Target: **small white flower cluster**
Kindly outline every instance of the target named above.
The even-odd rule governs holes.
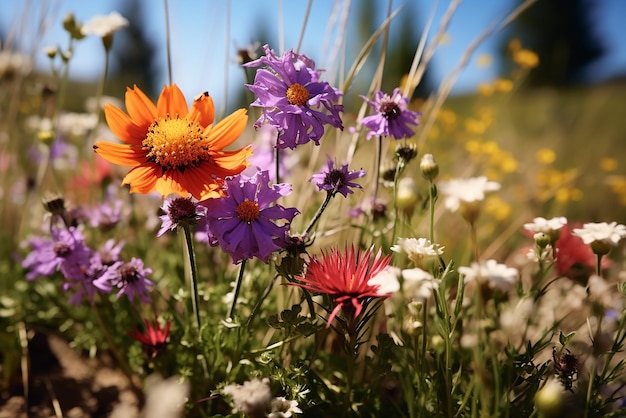
[[[298,413],[302,413],[297,401],[293,400],[289,400],[283,397],[272,398],[270,386],[268,378],[261,379],[255,378],[245,382],[241,385],[237,384],[226,385],[222,390],[222,394],[232,397],[233,408],[232,413],[242,412],[248,416],[254,417],[259,416],[266,416],[266,412],[268,405],[270,412],[267,416],[270,418],[288,418]]]
[[[29,57],[19,52],[15,52],[8,50],[0,50],[0,79],[6,78],[16,75],[26,75],[32,70],[32,63]]]
[[[463,275],[465,283],[474,282],[480,283],[485,282],[492,288],[497,289],[505,293],[514,287],[519,278],[519,271],[504,264],[500,264],[494,259],[489,260],[478,262],[473,262],[470,267],[459,267],[458,272]]]
[[[444,247],[440,246],[441,245],[431,243],[430,240],[423,238],[398,238],[398,243],[390,248],[393,252],[405,252],[411,261],[417,266],[421,266],[423,258],[427,256],[439,256],[443,254]]]
[[[114,11],[108,15],[96,15],[90,19],[81,26],[81,33],[86,36],[91,35],[95,35],[103,38],[110,35],[119,30],[129,25],[129,21],[119,13]]]

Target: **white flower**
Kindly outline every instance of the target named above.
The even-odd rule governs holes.
[[[189,383],[178,377],[173,377],[163,380],[153,375],[148,377],[146,384],[146,400],[142,416],[154,418],[172,418],[181,416],[190,390]]]
[[[465,179],[455,179],[439,183],[439,189],[446,197],[444,204],[446,208],[454,212],[458,211],[462,203],[469,203],[478,202],[484,200],[486,192],[495,191],[500,189],[500,184],[496,182],[488,181],[487,177],[482,176]]]
[[[28,56],[19,52],[14,52],[6,49],[4,50],[0,50],[0,79],[16,75],[26,75],[32,70],[32,62]]]
[[[398,243],[390,248],[393,252],[399,252],[404,251],[408,256],[416,265],[420,265],[422,259],[426,256],[439,256],[443,254],[444,247],[434,244],[430,240],[423,238],[398,238]]]
[[[567,224],[567,219],[564,217],[555,217],[550,219],[546,219],[542,217],[535,217],[532,223],[528,223],[524,224],[524,228],[529,231],[534,232],[540,232],[550,236],[553,232],[557,232],[561,230],[561,228]]]
[[[298,406],[298,402],[294,400],[288,400],[283,397],[278,397],[273,399],[270,404],[271,408],[271,411],[267,418],[288,418],[293,416],[293,414],[299,414],[303,412]]]
[[[495,288],[505,292],[512,288],[515,284],[519,277],[519,273],[517,269],[508,267],[504,264],[498,264],[496,260],[490,259],[490,260],[472,263],[471,267],[459,267],[458,272],[465,276],[464,281],[467,283],[473,281],[486,281],[491,288]]]
[[[126,27],[129,23],[127,19],[117,12],[113,12],[108,15],[96,15],[83,24],[81,28],[81,33],[86,36],[89,35],[96,35],[102,38],[110,35],[120,29]]]
[[[407,297],[415,300],[422,301],[429,299],[432,295],[434,290],[438,288],[438,283],[430,273],[418,268],[414,268],[412,269],[406,269],[402,271],[403,283],[403,294]]]
[[[232,412],[236,413],[240,411],[247,415],[253,416],[264,415],[265,408],[272,398],[269,383],[269,379],[265,378],[262,380],[254,378],[250,381],[243,382],[243,385],[233,384],[225,386],[222,390],[223,394],[231,396],[233,401],[233,408]]]
[[[597,242],[617,246],[620,240],[626,236],[626,226],[612,222],[609,224],[605,222],[600,223],[585,223],[582,228],[577,228],[573,230],[573,234],[581,238],[585,244],[590,244]]]
[[[398,279],[399,273],[399,269],[392,267],[388,267],[388,268],[380,272],[368,280],[368,285],[373,286],[379,285],[378,294],[382,296],[383,295],[392,294],[396,292],[400,289],[400,285]]]

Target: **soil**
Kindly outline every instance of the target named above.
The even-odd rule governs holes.
[[[29,372],[27,380],[19,376],[11,380],[9,387],[0,391],[0,418],[95,418],[99,417],[132,418],[139,416],[139,398],[133,390],[128,379],[121,371],[117,370],[111,358],[105,354],[96,359],[91,359],[73,350],[64,340],[57,336],[37,333],[29,340]]]

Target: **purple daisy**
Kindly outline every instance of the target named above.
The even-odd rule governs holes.
[[[179,226],[196,224],[199,219],[205,216],[206,208],[200,205],[191,198],[186,198],[176,196],[166,199],[161,209],[163,210],[164,214],[159,217],[162,221],[162,225],[157,233],[157,237],[159,237],[169,230],[174,230]]]
[[[373,102],[366,97],[361,96],[374,110],[375,114],[362,118],[359,122],[368,129],[367,140],[374,136],[392,136],[396,139],[407,138],[412,136],[415,133],[409,125],[419,126],[418,118],[420,113],[408,110],[408,98],[402,95],[399,88],[395,88],[391,96],[379,91],[375,93]]]
[[[152,273],[152,269],[144,267],[143,260],[133,257],[130,262],[117,262],[111,266],[98,279],[94,281],[94,286],[103,289],[116,287],[120,289],[117,294],[118,298],[125,294],[131,303],[136,295],[141,302],[148,303],[150,300],[148,296],[150,288],[155,284],[146,277]]]
[[[343,106],[337,103],[342,93],[326,82],[318,81],[322,72],[315,70],[315,63],[305,55],[297,54],[291,50],[278,57],[268,45],[264,45],[265,56],[243,65],[247,67],[267,66],[256,71],[254,84],[245,86],[258,97],[251,105],[264,108],[262,115],[253,125],[257,128],[266,122],[274,126],[279,131],[276,148],[293,148],[313,140],[317,146],[324,133],[324,123],[343,130],[342,122],[339,113],[343,111]]]
[[[117,200],[112,204],[102,204],[96,206],[89,211],[89,221],[91,226],[97,228],[104,230],[109,230],[115,227],[120,221],[122,214],[122,209],[123,203],[121,200]]]
[[[118,263],[111,266],[104,264],[100,253],[94,253],[90,260],[89,266],[85,270],[85,277],[80,280],[67,280],[63,285],[63,291],[73,293],[67,302],[73,305],[79,305],[85,299],[93,303],[96,294],[100,292],[107,293],[111,293],[112,287],[109,281],[99,280],[111,274],[110,270],[114,270],[118,268]]]
[[[250,178],[241,174],[226,181],[228,197],[212,199],[201,202],[207,209],[207,217],[209,242],[212,246],[219,245],[225,251],[230,254],[235,264],[243,260],[256,257],[267,263],[271,254],[276,251],[287,247],[290,223],[295,215],[300,212],[294,208],[286,208],[273,202],[291,192],[291,184],[276,184],[269,187],[269,173],[265,171],[260,171]]]
[[[333,160],[328,157],[326,167],[324,167],[320,173],[313,175],[309,181],[310,181],[317,185],[318,189],[327,191],[333,196],[338,193],[340,193],[346,197],[348,193],[353,193],[352,188],[362,188],[362,186],[351,181],[366,175],[364,170],[350,171],[348,169],[348,165],[344,164],[341,168],[335,168]]]
[[[52,238],[32,237],[27,244],[31,247],[31,251],[23,261],[22,266],[29,271],[26,275],[27,280],[33,280],[41,276],[50,276],[59,270],[67,280],[81,280],[85,277],[84,270],[88,264],[93,251],[85,244],[83,234],[73,226],[68,229],[52,229]]]

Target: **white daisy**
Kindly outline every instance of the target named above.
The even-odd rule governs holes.
[[[600,223],[585,223],[582,228],[577,228],[573,230],[573,234],[581,238],[585,244],[591,244],[595,242],[617,246],[620,240],[626,236],[626,226],[613,222],[609,223],[604,222]]]
[[[91,35],[96,35],[103,38],[112,34],[118,30],[128,26],[129,23],[127,19],[123,17],[120,13],[114,11],[108,15],[96,15],[83,24],[81,28],[81,33],[86,36]]]
[[[465,284],[472,281],[483,282],[487,282],[490,287],[506,292],[512,288],[519,278],[519,273],[517,269],[508,267],[504,264],[500,264],[495,260],[491,259],[486,261],[477,262],[473,262],[470,267],[459,267],[458,272],[464,276]]]
[[[490,181],[484,176],[464,179],[453,179],[449,181],[440,182],[438,186],[441,193],[447,196],[444,203],[446,208],[454,212],[458,211],[462,203],[472,203],[484,200],[486,192],[495,191],[500,189],[500,184],[496,182]]]
[[[532,223],[528,223],[524,224],[524,228],[529,231],[537,233],[540,232],[550,236],[554,233],[560,231],[562,227],[567,224],[567,219],[564,217],[555,217],[550,219],[546,219],[542,217],[535,217]]]

